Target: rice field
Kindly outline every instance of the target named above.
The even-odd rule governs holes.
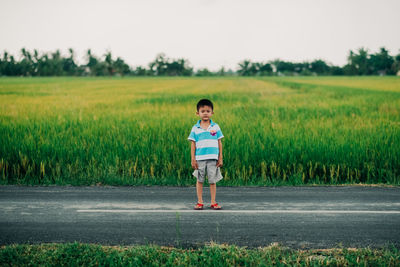
[[[195,185],[190,160],[190,142],[186,139],[198,118],[195,114],[197,101],[202,98],[208,98],[213,101],[215,114],[211,119],[219,124],[225,137],[222,141],[224,165],[222,172],[224,179],[217,185],[294,185],[317,184],[400,184],[400,77],[276,77],[152,78],[61,78],[0,78],[0,184],[56,184],[89,185],[98,184],[121,185]]]

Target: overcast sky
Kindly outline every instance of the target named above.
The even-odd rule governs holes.
[[[102,56],[109,49],[112,53],[114,58],[121,57],[131,66],[147,65],[158,53],[163,52],[170,58],[187,58],[195,69],[206,67],[214,71],[223,66],[236,70],[238,62],[247,59],[254,61],[266,61],[278,58],[296,62],[321,58],[335,65],[344,65],[350,49],[354,50],[364,47],[375,53],[382,46],[386,47],[392,55],[399,53],[400,45],[400,0],[394,0],[254,0],[133,0],[129,1],[49,0],[0,0],[0,52],[6,50],[19,58],[22,46],[31,51],[35,48],[42,52],[49,52],[59,48],[65,56],[70,47],[75,49],[79,62],[83,64],[85,51],[90,47],[95,55]]]

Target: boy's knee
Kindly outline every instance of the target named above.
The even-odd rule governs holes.
[[[217,183],[208,183],[211,185],[215,185]]]

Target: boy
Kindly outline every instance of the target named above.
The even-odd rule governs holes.
[[[194,170],[193,174],[197,179],[196,188],[198,201],[194,209],[197,210],[202,210],[204,206],[202,197],[203,185],[206,169],[207,171],[207,175],[210,186],[211,204],[210,208],[217,210],[222,209],[215,200],[216,194],[216,182],[220,181],[223,178],[220,171],[220,167],[223,165],[222,152],[222,147],[221,138],[224,137],[219,126],[211,120],[211,116],[214,114],[213,109],[213,105],[211,101],[207,99],[201,99],[197,104],[197,110],[196,114],[200,117],[196,125],[194,125],[188,138],[191,142],[191,164]]]

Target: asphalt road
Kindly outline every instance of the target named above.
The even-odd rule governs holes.
[[[39,187],[15,186],[0,186],[0,244],[22,243],[79,242],[114,245],[152,244],[196,247],[211,242],[232,244],[251,247],[266,246],[277,242],[285,246],[297,248],[366,247],[381,247],[391,243],[400,248],[400,187],[363,187],[359,186],[317,187],[217,187],[217,201],[224,209],[219,211],[208,209],[198,211],[192,210],[196,200],[195,187],[108,187],[81,187],[61,186]],[[203,192],[206,206],[210,203],[209,187],[205,187]]]

